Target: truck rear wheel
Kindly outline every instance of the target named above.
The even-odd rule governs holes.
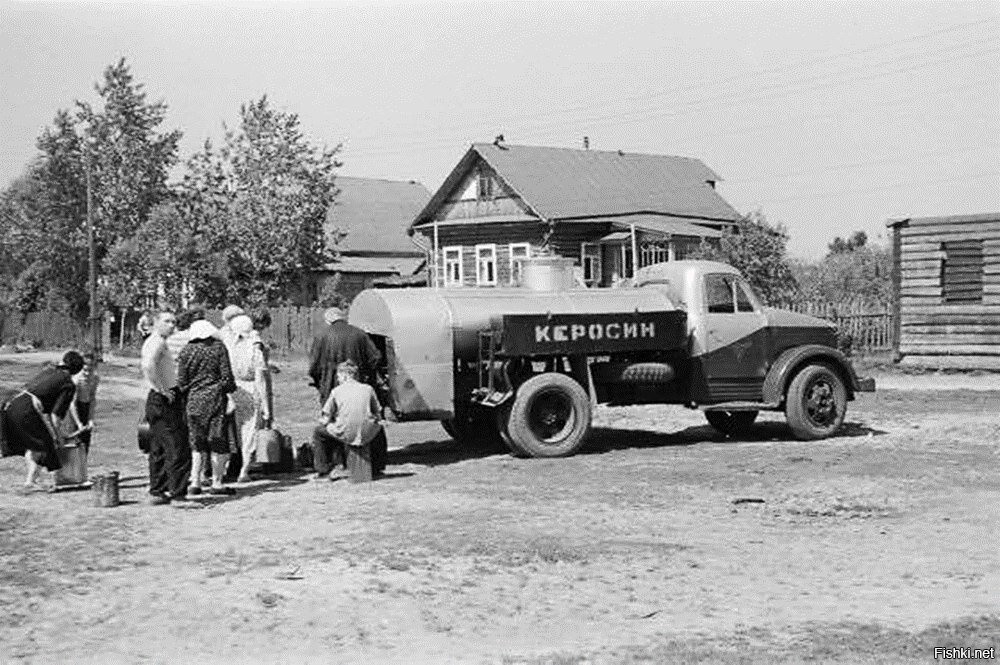
[[[575,381],[566,375],[555,373],[545,373],[533,377],[524,382],[517,390],[507,423],[507,433],[511,440],[512,447],[531,457],[558,457],[572,455],[582,446],[591,426],[591,407],[587,392]]]
[[[713,428],[724,435],[730,436],[743,435],[748,433],[758,414],[758,411],[705,411],[706,419]]]
[[[846,413],[847,397],[846,389],[843,381],[836,371],[826,365],[818,364],[810,364],[794,375],[787,392],[785,409],[787,422],[797,438],[804,440],[815,440],[831,436],[841,427]]]

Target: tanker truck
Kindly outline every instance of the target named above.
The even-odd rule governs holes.
[[[383,353],[378,371],[384,402],[398,421],[439,419],[449,434],[462,442],[502,442],[515,456],[552,457],[572,455],[586,442],[596,405],[673,404],[703,411],[709,424],[724,435],[739,436],[752,426],[760,411],[783,411],[792,432],[799,439],[820,439],[833,435],[843,423],[847,404],[859,392],[875,390],[874,379],[860,379],[848,358],[837,348],[835,327],[824,320],[764,306],[737,269],[719,262],[679,260],[640,268],[627,286],[616,288],[577,288],[572,281],[572,267],[563,259],[529,261],[523,268],[522,286],[509,288],[446,288],[369,289],[359,293],[350,306],[349,321],[366,332]]]

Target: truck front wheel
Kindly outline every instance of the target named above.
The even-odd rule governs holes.
[[[511,441],[511,448],[532,457],[558,457],[572,455],[582,446],[591,426],[591,405],[586,391],[574,380],[566,375],[555,373],[546,373],[532,377],[518,387],[507,421],[507,434]]]
[[[758,411],[706,411],[705,416],[710,425],[717,431],[728,436],[732,436],[743,435],[748,433],[758,414]]]
[[[787,422],[797,438],[804,440],[815,440],[831,436],[841,427],[846,413],[847,395],[843,381],[836,371],[826,365],[810,364],[794,375],[787,392],[785,409]]]

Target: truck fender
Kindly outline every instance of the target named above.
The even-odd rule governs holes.
[[[811,362],[823,362],[835,368],[843,379],[847,390],[848,399],[853,400],[855,391],[861,390],[858,377],[852,365],[845,355],[837,349],[822,345],[815,344],[795,347],[784,351],[772,365],[767,374],[763,386],[763,402],[770,404],[783,404],[785,391],[790,381],[800,367]]]

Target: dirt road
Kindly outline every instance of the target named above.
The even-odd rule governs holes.
[[[0,662],[522,663],[747,662],[933,662],[933,646],[1000,647],[1000,479],[997,472],[1000,383],[990,374],[974,385],[953,378],[943,391],[938,377],[879,376],[884,389],[853,402],[841,436],[812,444],[792,440],[780,417],[766,417],[749,440],[725,440],[708,429],[700,413],[672,407],[603,408],[586,454],[562,460],[524,460],[460,449],[435,423],[390,424],[389,478],[367,485],[308,480],[304,473],[257,480],[232,498],[207,499],[191,508],[144,506],[144,460],[133,444],[139,402],[134,367],[111,365],[91,467],[121,470],[125,505],[114,509],[93,508],[89,492],[18,494],[22,462],[0,461]],[[301,441],[308,433],[313,398],[296,363],[278,375],[280,426]],[[9,388],[29,374],[31,365],[0,359],[0,380]]]

